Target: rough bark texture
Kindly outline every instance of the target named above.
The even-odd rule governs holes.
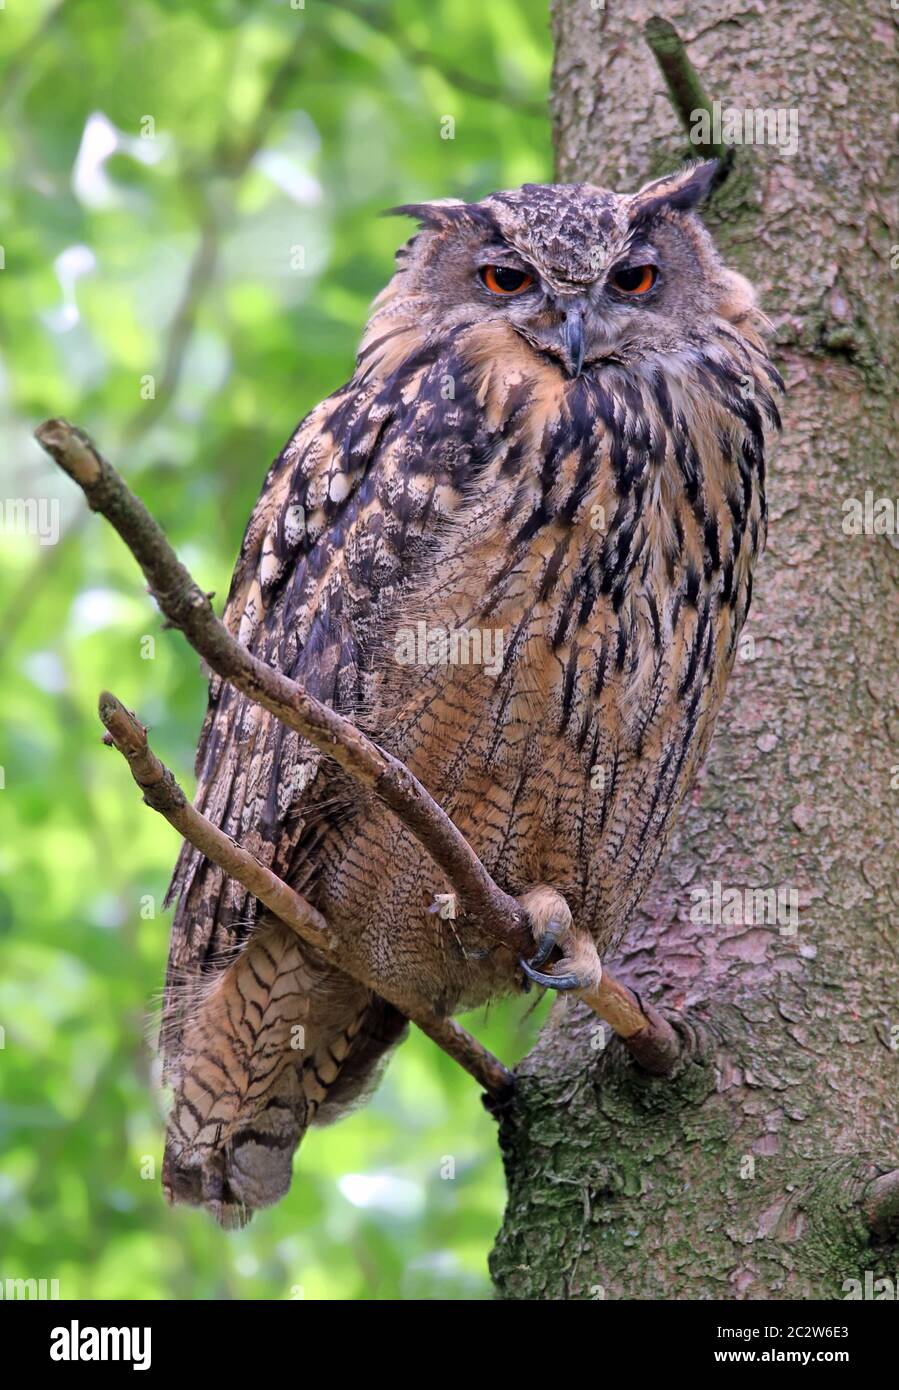
[[[770,147],[743,148],[707,219],[726,258],[755,281],[777,330],[778,363],[788,380],[784,438],[771,468],[769,541],[739,662],[709,758],[659,877],[619,956],[624,979],[695,1028],[696,1055],[673,1083],[641,1077],[615,1041],[603,1050],[596,1018],[562,1004],[521,1070],[517,1102],[502,1129],[510,1199],[491,1265],[500,1297],[522,1299],[844,1298],[843,1281],[899,1271],[895,1233],[874,1237],[865,1223],[863,1195],[873,1176],[899,1166],[899,963],[897,959],[897,591],[899,556],[895,534],[844,534],[844,501],[899,496],[895,448],[896,270],[891,270],[898,160],[889,114],[895,109],[896,16],[882,0],[837,3],[635,0],[594,9],[586,0],[555,0],[554,114],[559,177],[630,189],[692,153],[642,34],[644,20],[659,13],[678,26],[710,97],[738,108],[798,108],[800,144],[794,157]],[[701,925],[691,921],[691,889],[795,887],[801,903],[795,935],[770,924]]]

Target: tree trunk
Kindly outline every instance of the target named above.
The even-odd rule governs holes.
[[[737,0],[643,0],[594,8],[584,0],[556,0],[553,102],[559,179],[630,189],[701,151],[689,145],[642,32],[654,12],[675,22],[710,98],[737,108],[796,108],[798,150],[738,146],[732,173],[706,216],[724,258],[754,281],[777,331],[777,362],[787,379],[784,435],[769,471],[770,541],[757,573],[753,611],[705,770],[686,807],[664,865],[615,962],[624,978],[688,1031],[693,1053],[673,1082],[641,1076],[616,1040],[603,1048],[595,1016],[561,1002],[522,1068],[515,1106],[501,1127],[510,1198],[491,1264],[499,1296],[520,1299],[845,1298],[859,1292],[845,1281],[897,1276],[896,1212],[873,1222],[873,1178],[899,1165],[899,965],[896,946],[899,725],[897,706],[896,414],[889,387],[897,358],[895,213],[896,155],[888,124],[895,102],[895,17],[881,0],[821,5],[805,0],[773,0],[748,7]],[[779,920],[698,923],[701,888],[712,894],[730,889],[782,889]],[[850,533],[867,491],[877,533]]]

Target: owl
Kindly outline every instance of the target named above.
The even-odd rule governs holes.
[[[528,185],[471,203],[447,199],[397,209],[419,223],[370,315],[351,380],[305,417],[269,470],[241,548],[225,613],[227,627],[254,653],[347,717],[412,770],[458,826],[497,883],[526,907],[536,946],[528,961],[485,939],[476,922],[442,909],[451,887],[412,834],[333,762],[227,684],[214,677],[197,759],[199,809],[316,905],[358,969],[410,1012],[451,1012],[523,990],[530,981],[578,992],[596,984],[601,956],[619,943],[668,839],[679,807],[708,745],[751,600],[753,569],[765,540],[765,449],[778,425],[779,379],[764,345],[765,321],[748,280],[724,266],[695,210],[714,182],[715,163],[685,166],[627,196],[590,185]],[[168,1200],[205,1205],[224,1226],[237,1225],[288,1190],[294,1151],[309,1125],[331,1121],[367,1095],[407,1026],[404,1014],[298,939],[197,851],[185,845],[173,878],[174,919],[163,1018],[166,1075],[173,1092],[162,1178]]]

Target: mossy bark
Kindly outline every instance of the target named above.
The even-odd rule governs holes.
[[[677,25],[709,96],[726,107],[795,109],[799,148],[737,147],[734,168],[706,218],[725,257],[754,281],[777,333],[777,359],[788,381],[784,435],[769,472],[769,545],[759,568],[752,613],[712,750],[656,882],[614,963],[624,978],[689,1030],[689,1057],[673,1082],[642,1077],[616,1041],[604,1048],[595,1017],[561,1003],[521,1069],[516,1103],[501,1127],[510,1198],[491,1263],[498,1294],[510,1299],[843,1298],[847,1280],[898,1276],[899,1250],[891,1233],[872,1235],[863,1207],[872,1177],[899,1166],[899,1007],[897,810],[899,805],[897,458],[897,157],[889,114],[895,109],[897,17],[879,0],[820,5],[800,0],[768,0],[764,6],[714,0],[636,0],[595,9],[585,0],[556,0],[553,108],[559,179],[630,189],[700,151],[689,145],[642,33],[643,22],[655,12]],[[783,887],[799,894],[798,923],[692,922],[693,889]],[[892,534],[846,534],[844,504],[867,493],[894,503]]]

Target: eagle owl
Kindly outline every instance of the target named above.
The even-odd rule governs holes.
[[[214,678],[197,760],[199,809],[316,904],[355,961],[410,1010],[450,1012],[525,988],[527,976],[576,988],[594,983],[599,954],[618,943],[667,841],[676,811],[708,744],[751,598],[753,566],[765,539],[764,457],[781,383],[761,339],[765,322],[748,281],[724,266],[694,209],[712,185],[715,163],[687,166],[626,196],[592,186],[526,186],[473,203],[445,200],[397,209],[419,221],[370,317],[350,381],[307,415],[271,467],[242,543],[224,621],[253,652],[338,710],[409,766],[458,825],[497,883],[527,907],[538,947],[530,963],[485,940],[467,919],[432,910],[449,885],[415,838],[335,764],[228,685]],[[170,892],[176,898],[162,1041],[173,1094],[163,1178],[168,1199],[203,1204],[226,1226],[286,1192],[295,1148],[309,1124],[331,1120],[368,1090],[405,1028],[404,1016],[261,911],[240,884],[185,845]]]

